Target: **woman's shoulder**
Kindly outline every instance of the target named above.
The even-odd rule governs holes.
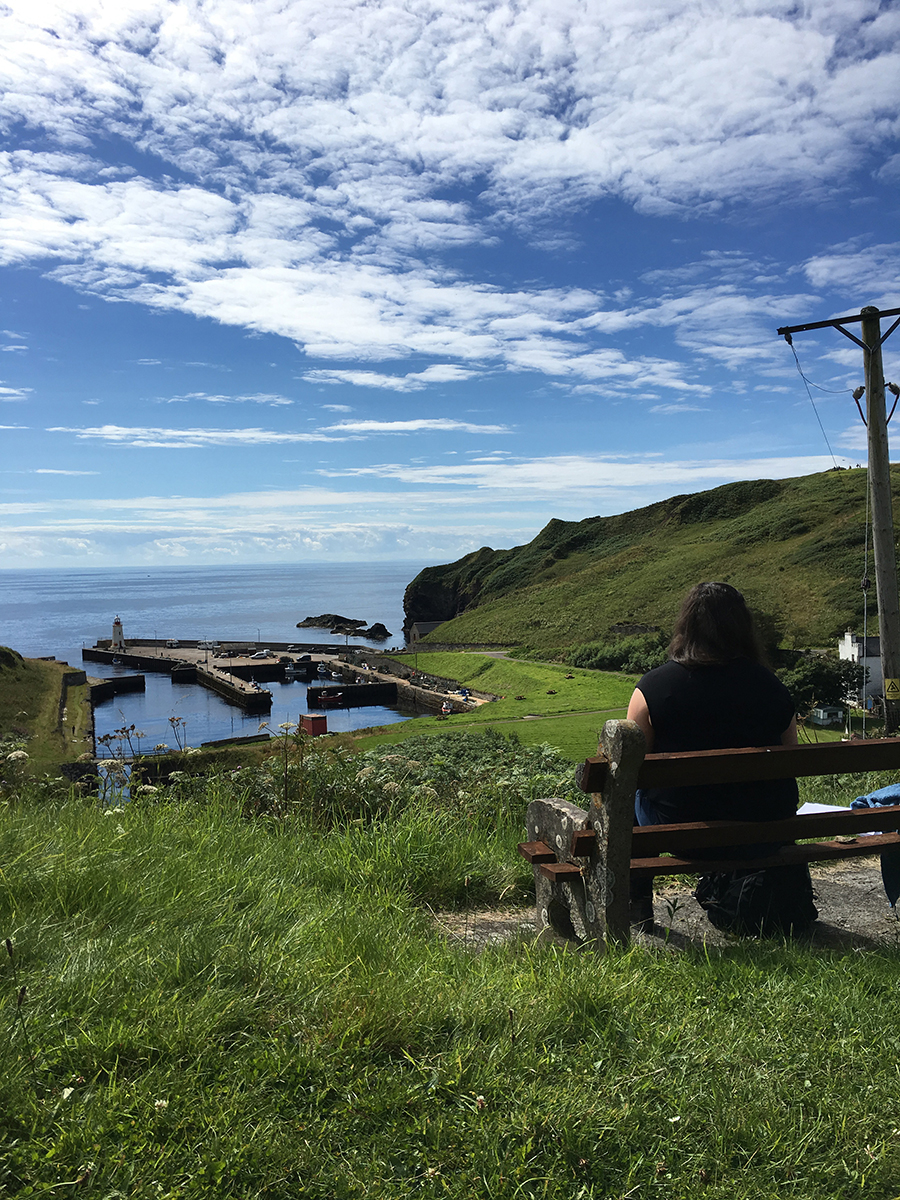
[[[675,680],[688,677],[689,671],[685,666],[670,659],[665,663],[647,672],[637,684],[637,688],[642,691],[647,687],[653,687],[662,683],[669,683]]]

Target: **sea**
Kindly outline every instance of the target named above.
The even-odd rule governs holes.
[[[320,641],[378,648],[402,647],[403,595],[407,584],[426,563],[365,563],[44,570],[0,570],[0,642],[28,657],[53,656],[96,677],[135,673],[131,669],[81,661],[82,649],[111,636],[114,618],[121,617],[125,639],[159,638],[244,641],[248,643]],[[199,685],[174,684],[167,675],[146,672],[146,692],[120,695],[95,707],[95,729],[98,736],[132,724],[142,733],[141,750],[149,751],[162,742],[174,747],[170,718],[182,719],[187,745],[256,733],[264,720],[276,733],[281,722],[295,722],[308,711],[305,682],[263,684],[274,695],[270,714],[249,716]],[[335,638],[326,630],[296,629],[298,621],[327,612],[386,626],[393,636],[384,644],[358,637]],[[328,711],[328,730],[339,732],[409,720],[418,714],[395,707],[374,706]]]

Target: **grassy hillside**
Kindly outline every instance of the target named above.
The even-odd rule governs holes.
[[[60,763],[75,758],[82,750],[90,749],[90,713],[86,685],[69,689],[65,726],[59,723],[59,706],[63,675],[71,670],[66,664],[49,661],[24,658],[14,650],[0,646],[0,748],[24,748],[29,757],[27,765],[31,771],[55,771]]]
[[[641,623],[670,628],[684,594],[697,581],[714,578],[734,583],[785,645],[793,647],[826,644],[862,619],[866,471],[856,468],[779,481],[763,480],[740,482],[693,495],[681,496],[628,513],[573,522],[552,520],[530,544],[506,550],[482,549],[450,565],[426,568],[408,586],[405,601],[407,621],[444,620],[445,624],[429,638],[434,642],[510,644],[546,651],[604,638],[616,624]],[[900,493],[900,466],[892,469],[896,507]],[[871,593],[870,630],[875,631],[874,586]]]

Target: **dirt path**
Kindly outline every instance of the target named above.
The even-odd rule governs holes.
[[[832,864],[814,864],[811,870],[819,917],[807,941],[814,948],[852,952],[888,946],[900,946],[900,921],[888,905],[882,885],[878,860],[853,860]],[[710,925],[688,887],[672,885],[655,894],[656,929],[652,935],[636,935],[635,942],[669,952],[705,946],[727,946],[734,941]],[[475,949],[505,941],[516,936],[532,937],[535,933],[533,909],[506,909],[435,914],[436,927],[452,940]]]

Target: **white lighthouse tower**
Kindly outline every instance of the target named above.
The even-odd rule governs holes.
[[[125,652],[126,648],[125,643],[122,623],[118,614],[114,620],[112,628],[111,651]]]

